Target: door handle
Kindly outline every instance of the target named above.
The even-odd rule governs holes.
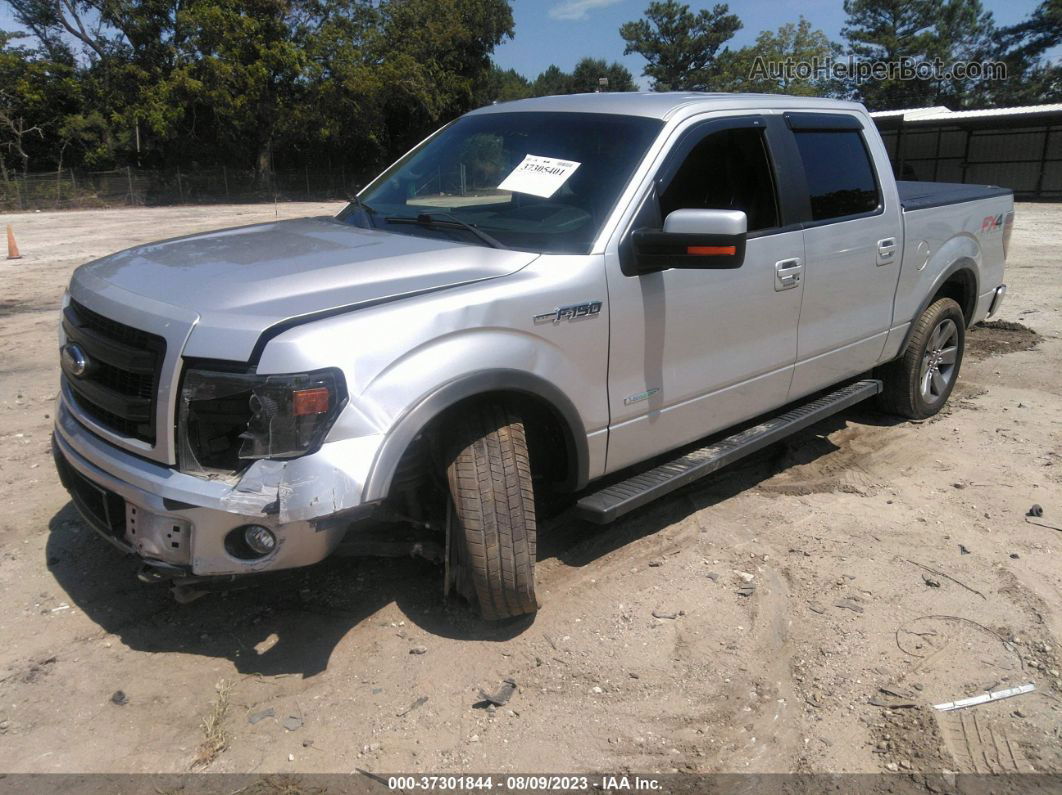
[[[775,280],[775,291],[780,291],[796,288],[800,283],[803,266],[802,262],[800,258],[791,258],[783,260],[777,262],[775,266],[776,279]]]
[[[881,266],[891,263],[894,257],[897,249],[896,238],[889,237],[878,241],[877,248],[877,265]]]

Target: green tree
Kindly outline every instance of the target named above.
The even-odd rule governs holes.
[[[495,64],[482,78],[477,88],[476,105],[481,106],[491,104],[495,102],[505,102],[524,98],[532,96],[532,89],[530,81],[514,69],[503,70]]]
[[[637,90],[637,86],[629,70],[618,62],[607,63],[604,59],[596,59],[587,57],[580,60],[572,70],[570,88],[572,93],[589,93],[601,90],[611,92],[627,92]],[[600,78],[604,78],[608,81],[605,86],[600,85]]]
[[[531,84],[531,96],[546,96],[596,92],[600,91],[615,92],[636,91],[637,87],[629,70],[618,62],[609,63],[602,59],[584,57],[576,65],[571,73],[565,72],[555,65],[550,65]],[[600,79],[605,78],[608,83],[602,87]]]
[[[8,4],[37,47],[12,57],[19,63],[49,63],[53,72],[67,67],[78,89],[74,105],[50,104],[63,110],[60,118],[46,117],[48,102],[35,102],[29,87],[4,107],[33,108],[21,114],[29,131],[39,126],[50,149],[44,159],[70,158],[95,165],[195,166],[221,164],[257,170],[261,185],[268,185],[275,164],[347,163],[366,173],[383,164],[444,121],[473,107],[491,69],[490,53],[514,28],[509,0],[0,0]],[[24,132],[22,138],[39,137],[37,132]]]
[[[110,127],[104,115],[97,110],[82,109],[63,116],[57,130],[59,147],[57,167],[62,168],[65,160],[68,166],[72,163],[83,165],[92,168],[105,168],[110,165],[113,159],[113,143]],[[54,146],[50,154],[54,157]]]
[[[280,0],[203,0],[189,4],[178,13],[178,25],[187,32],[176,45],[179,53],[177,64],[152,93],[148,118],[156,134],[167,139],[171,149],[185,161],[195,153],[184,147],[196,141],[179,142],[168,134],[173,130],[167,108],[182,108],[185,116],[202,114],[210,122],[215,139],[226,152],[250,151],[259,184],[266,188],[272,181],[274,151],[283,136],[285,126],[305,96],[304,78],[307,67],[307,52],[291,14],[299,9]]]
[[[929,57],[935,61],[949,66],[960,62],[988,64],[996,60],[998,32],[991,12],[985,11],[980,0],[949,0],[939,6],[932,32],[932,39]],[[984,106],[984,96],[992,90],[991,82],[982,77],[952,77],[948,79],[938,78],[933,81],[932,88],[934,92],[932,103],[959,109]]]
[[[81,99],[75,72],[70,63],[53,61],[44,53],[22,45],[25,34],[0,32],[0,174],[6,182],[10,170],[18,170],[24,174],[49,162],[49,151],[56,147],[64,115],[75,110]]]
[[[552,64],[535,78],[532,84],[532,96],[548,96],[574,93],[571,86],[571,75],[565,72],[555,65]]]
[[[982,104],[1007,105],[1037,104],[1062,101],[1062,65],[1044,57],[1047,51],[1062,43],[1062,0],[1043,0],[1030,16],[1018,24],[999,30],[996,42],[998,57],[1007,67],[1007,79],[994,81],[985,87]]]
[[[385,0],[379,6],[379,21],[356,59],[354,73],[371,86],[369,93],[381,119],[369,135],[369,141],[392,159],[442,123],[476,106],[480,87],[491,66],[490,57],[495,47],[513,34],[512,10],[507,0]]]
[[[1028,18],[1017,24],[1001,30],[1000,34],[1006,44],[1014,54],[1033,59],[1039,59],[1050,49],[1062,43],[1062,0],[1043,0]]]
[[[710,10],[704,8],[693,14],[688,5],[671,0],[653,0],[647,8],[643,19],[626,23],[620,29],[620,34],[626,43],[624,54],[639,53],[648,62],[643,74],[652,79],[654,90],[704,90],[714,87],[720,71],[717,57],[724,46],[742,26],[740,19],[729,11],[727,4],[717,4]]]
[[[856,61],[896,64],[906,61],[913,63],[921,62],[932,49],[932,29],[939,5],[933,0],[844,0],[844,8],[847,18],[841,33],[849,43],[849,54]],[[922,106],[932,93],[927,80],[904,80],[894,76],[863,81],[854,87],[859,98],[872,110],[894,109]]]
[[[831,60],[840,52],[840,46],[830,41],[824,32],[813,28],[808,20],[801,16],[797,23],[788,23],[778,28],[777,32],[761,31],[753,45],[724,53],[719,58],[721,72],[718,85],[725,90],[733,91],[811,96],[837,96],[843,93],[844,87],[830,77],[829,67]],[[810,66],[805,72],[799,68],[803,63]],[[810,65],[822,67],[819,71],[812,71]]]
[[[377,57],[401,62],[410,85],[416,85],[418,89],[407,97],[417,102],[432,121],[464,112],[471,106],[477,80],[491,69],[490,56],[496,46],[513,35],[514,25],[511,8],[507,0],[387,0],[382,4],[383,28],[379,43],[384,48],[377,53]]]
[[[929,67],[939,65],[947,69],[961,61],[990,61],[995,50],[993,43],[997,33],[991,13],[984,11],[980,0],[947,0],[943,3],[932,0],[845,0],[844,7],[848,18],[842,32],[849,44],[849,53],[854,60],[869,63],[882,62],[894,70],[882,77],[859,81],[853,88],[859,98],[873,110],[894,109],[940,104],[957,107],[978,103],[979,92],[983,89],[982,78],[944,79],[935,75]],[[896,65],[927,69],[919,74],[904,76],[897,70]]]

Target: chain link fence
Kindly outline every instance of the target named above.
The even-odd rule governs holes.
[[[152,170],[129,167],[110,171],[90,171],[78,169],[64,169],[53,172],[0,176],[0,211],[14,211],[184,204],[237,203],[275,201],[313,201],[344,200],[354,193],[357,185],[364,183],[364,176],[350,173],[342,169],[299,169],[277,170],[265,185],[252,170],[235,170],[224,167],[202,170]]]

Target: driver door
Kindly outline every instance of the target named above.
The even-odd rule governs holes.
[[[614,472],[785,404],[797,354],[797,329],[803,289],[803,235],[799,226],[785,226],[793,212],[778,185],[787,185],[789,174],[780,171],[771,155],[773,120],[752,116],[696,123],[679,136],[661,165],[635,216],[616,245],[606,252],[610,326],[608,385],[610,427],[606,469]],[[678,209],[726,209],[746,212],[748,233],[744,263],[735,269],[670,269],[633,276],[631,234],[636,228],[661,228],[668,213]]]

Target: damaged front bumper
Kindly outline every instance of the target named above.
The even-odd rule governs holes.
[[[116,448],[83,427],[61,399],[57,407],[53,451],[62,480],[83,517],[109,542],[165,572],[203,576],[246,574],[304,566],[323,560],[336,548],[352,523],[368,516],[376,505],[360,503],[363,486],[380,442],[375,436],[326,444],[315,454],[290,461],[257,461],[234,483],[189,475]],[[274,549],[265,556],[251,559],[234,555],[233,534],[252,524],[268,528],[277,537]]]

